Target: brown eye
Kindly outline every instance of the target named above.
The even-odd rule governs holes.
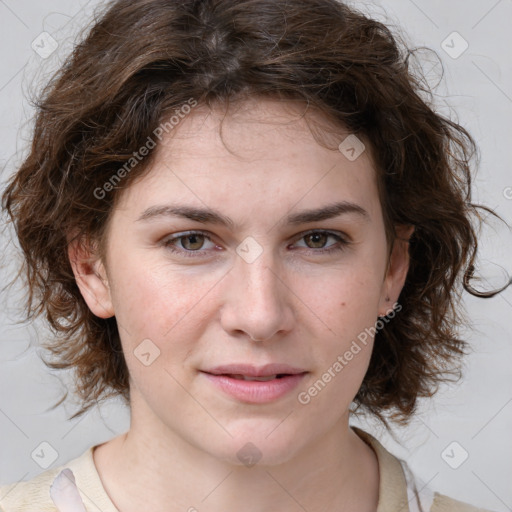
[[[215,245],[207,234],[200,232],[189,232],[185,233],[177,234],[162,241],[162,245],[167,249],[173,253],[182,256],[204,256],[208,249],[214,249]],[[210,246],[208,247],[205,242],[209,242]]]
[[[205,236],[200,234],[190,234],[179,238],[178,240],[182,240],[182,245],[184,249],[191,250],[197,250],[201,249],[204,243]]]
[[[304,236],[305,241],[310,241],[311,245],[307,242],[308,247],[313,248],[323,248],[325,245],[328,239],[331,235],[327,233],[321,232],[312,233]]]
[[[312,231],[301,236],[297,243],[302,243],[305,245],[298,246],[303,248],[310,249],[312,253],[325,254],[344,250],[351,242],[338,234],[327,231],[317,230],[319,231]],[[334,240],[334,243],[328,244],[329,239]]]

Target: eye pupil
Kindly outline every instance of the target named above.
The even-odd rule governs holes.
[[[201,239],[205,237],[203,235],[195,234],[191,234],[183,237],[184,243],[183,242],[183,247],[190,250],[199,249],[200,249],[204,241],[204,240]],[[192,240],[196,240],[195,244],[200,246],[196,247],[191,247],[188,243]],[[192,241],[191,244],[194,245],[194,241]],[[199,242],[197,242],[197,239],[199,239]]]
[[[306,239],[313,239],[314,237],[313,244],[318,244],[320,248],[321,247],[326,244],[325,243],[325,239],[328,235],[324,233],[313,233],[311,234],[306,236]],[[314,247],[317,248],[318,246],[315,245]]]

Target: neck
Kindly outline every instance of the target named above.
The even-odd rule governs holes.
[[[148,415],[132,415],[132,423],[129,431],[98,447],[94,452],[94,461],[106,491],[119,512],[150,510],[154,512],[187,512],[242,510],[249,512],[263,512],[268,510],[322,512],[355,510],[373,512],[377,509],[379,479],[377,458],[374,452],[348,425],[348,416],[331,430],[284,462],[270,465],[253,465],[233,464],[231,460],[222,460],[188,443],[183,436],[173,433],[157,422],[148,421]]]

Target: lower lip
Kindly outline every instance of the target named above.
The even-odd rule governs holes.
[[[267,381],[248,381],[234,378],[224,375],[217,375],[201,372],[215,385],[227,394],[241,401],[252,403],[267,403],[278,399],[284,396],[296,388],[306,374],[305,373],[290,375]]]

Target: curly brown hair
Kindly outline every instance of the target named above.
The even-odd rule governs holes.
[[[449,376],[460,373],[458,363],[468,347],[456,330],[466,319],[460,303],[461,283],[468,292],[477,250],[477,238],[471,215],[482,220],[476,208],[490,209],[471,203],[471,162],[477,153],[475,141],[461,125],[436,113],[428,84],[411,70],[410,58],[413,53],[388,27],[335,0],[120,0],[108,3],[92,27],[44,89],[38,101],[31,150],[3,193],[2,204],[13,222],[25,259],[22,271],[28,280],[27,319],[44,313],[56,336],[44,345],[57,359],[43,362],[52,368],[76,370],[75,394],[81,398],[81,408],[71,419],[83,414],[101,399],[119,395],[129,404],[129,379],[115,318],[101,319],[91,313],[77,286],[67,254],[70,233],[104,243],[105,228],[121,192],[150,166],[154,150],[106,194],[95,194],[133,155],[163,121],[193,97],[200,105],[210,106],[239,98],[257,96],[300,101],[369,143],[374,161],[389,245],[393,245],[396,224],[415,225],[409,245],[410,269],[399,299],[402,309],[377,335],[369,367],[353,403],[385,422],[385,412],[399,424],[407,424],[417,405],[417,398],[432,396]]]

